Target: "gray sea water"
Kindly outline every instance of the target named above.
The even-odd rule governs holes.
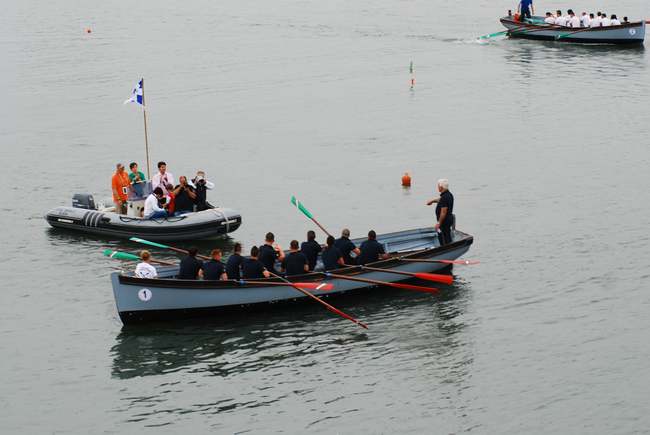
[[[479,44],[475,37],[500,30],[497,18],[516,4],[504,1],[446,2],[438,0],[318,1],[36,1],[4,2],[0,22],[0,88],[0,154],[2,183],[0,273],[0,432],[5,433],[568,433],[638,433],[648,431],[650,295],[649,200],[649,56],[643,48],[618,49],[496,39]],[[142,113],[136,106],[122,104],[139,78],[145,78],[152,160],[166,160],[177,177],[203,168],[217,185],[211,201],[241,210],[245,224],[223,246],[238,240],[249,248],[271,229],[284,246],[313,227],[288,204],[295,193],[332,233],[349,226],[354,236],[432,225],[432,209],[424,206],[438,177],[450,179],[459,228],[476,236],[468,257],[481,260],[481,265],[454,269],[457,283],[437,297],[386,290],[339,306],[370,325],[366,332],[314,306],[262,315],[245,314],[229,323],[181,323],[126,331],[117,317],[108,275],[121,265],[100,255],[105,246],[137,251],[138,245],[51,231],[41,216],[50,208],[68,202],[75,191],[107,197],[114,163],[144,160]],[[638,0],[605,1],[594,5],[536,4],[538,10],[592,7],[636,19],[650,16],[649,3]],[[405,192],[399,184],[402,173],[411,171],[414,186]],[[415,66],[416,88],[409,90],[409,62]]]

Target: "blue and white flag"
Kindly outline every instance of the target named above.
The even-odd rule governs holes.
[[[143,105],[143,88],[142,90],[143,83],[143,79],[141,79],[135,87],[132,92],[132,93],[131,97],[124,102],[124,104],[131,103],[136,103],[142,105]]]

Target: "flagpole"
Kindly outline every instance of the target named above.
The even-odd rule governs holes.
[[[142,83],[142,102],[144,122],[145,146],[146,151],[147,171],[147,179],[151,180],[150,171],[150,163],[149,152],[148,135],[147,124],[146,107],[145,103],[144,82],[144,77],[141,81]]]

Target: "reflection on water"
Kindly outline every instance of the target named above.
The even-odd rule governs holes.
[[[366,295],[358,295],[334,302],[336,306],[368,322],[373,334],[352,327],[314,305],[304,304],[262,313],[242,312],[240,318],[230,318],[214,321],[201,321],[123,328],[110,352],[113,358],[112,376],[121,379],[164,374],[182,371],[222,377],[291,364],[318,353],[328,357],[361,345],[370,353],[369,358],[398,349],[409,354],[423,353],[428,355],[455,354],[460,366],[466,366],[471,359],[471,349],[465,349],[471,341],[462,335],[467,326],[461,319],[468,303],[469,290],[462,285],[444,290],[436,297],[377,288]],[[409,341],[390,340],[388,350],[382,339],[381,324],[390,324],[398,334],[410,336]]]

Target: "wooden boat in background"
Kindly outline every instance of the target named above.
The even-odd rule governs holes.
[[[508,35],[512,38],[518,38],[536,40],[541,40],[587,44],[639,45],[644,43],[646,22],[642,21],[612,26],[589,28],[574,28],[552,25],[544,23],[544,17],[535,16],[523,23],[515,20],[515,16],[505,16],[500,19],[501,24],[509,30]]]
[[[289,285],[276,285],[282,281],[274,278],[256,280],[254,284],[231,281],[181,280],[175,278],[178,267],[159,267],[159,279],[143,279],[135,277],[132,272],[113,272],[111,276],[113,291],[119,316],[125,325],[149,321],[214,315],[224,311],[248,310],[252,308],[270,308],[283,303],[309,299]],[[377,239],[391,255],[391,258],[368,264],[374,268],[382,268],[406,272],[432,272],[450,267],[447,263],[407,261],[412,260],[455,260],[467,252],[474,240],[471,235],[454,230],[452,243],[441,247],[436,233],[432,227],[378,235]],[[318,264],[315,272],[291,277],[292,282],[321,283],[333,284],[330,290],[313,285],[309,291],[317,296],[341,296],[378,287],[374,284],[327,276],[322,270],[322,264]],[[389,272],[363,269],[359,267],[346,267],[335,271],[336,275],[388,282],[397,282],[413,278]],[[365,239],[356,239],[354,243],[359,244]]]

